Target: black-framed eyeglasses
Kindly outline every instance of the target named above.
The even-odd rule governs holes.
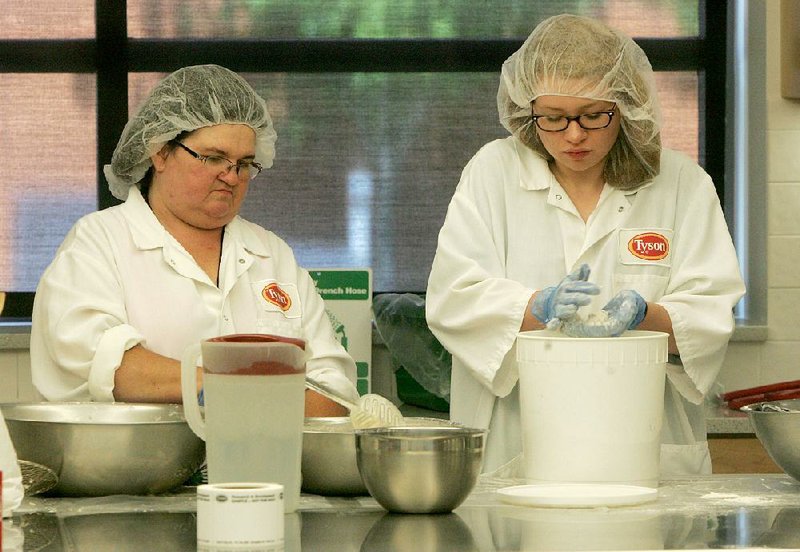
[[[612,121],[616,110],[610,110],[591,113],[587,113],[575,116],[555,115],[539,115],[533,114],[531,117],[533,121],[540,130],[547,132],[559,132],[567,129],[569,125],[572,121],[576,121],[580,127],[586,130],[598,130],[608,127]]]
[[[263,170],[262,164],[252,161],[240,161],[235,163],[224,157],[216,155],[202,155],[194,151],[179,141],[173,140],[172,142],[183,149],[193,157],[199,160],[213,172],[217,175],[221,175],[228,174],[233,168],[237,176],[247,175],[249,181],[253,179]]]

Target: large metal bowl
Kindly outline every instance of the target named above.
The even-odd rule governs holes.
[[[367,492],[357,468],[354,429],[349,417],[330,417],[326,418],[306,418],[304,424],[302,458],[301,465],[303,492],[331,496],[366,495]]]
[[[787,474],[800,482],[800,399],[763,402],[742,407],[741,410],[747,412],[748,416],[758,438],[773,461]]]
[[[181,405],[153,404],[88,403],[34,403],[1,405],[2,411],[19,460],[38,463],[52,469],[58,477],[58,483],[51,493],[66,496],[99,496],[117,494],[141,495],[161,493],[179,485],[198,469],[205,457],[205,443],[193,433],[186,422]]]
[[[405,513],[443,513],[450,512],[464,501],[475,485],[479,474],[483,456],[486,431],[450,425],[446,426],[410,426],[356,430],[356,454],[359,471],[369,492],[381,506],[392,512]]]

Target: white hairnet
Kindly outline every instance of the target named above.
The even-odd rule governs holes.
[[[661,119],[652,67],[644,52],[632,39],[594,19],[566,14],[546,19],[537,26],[518,51],[506,60],[502,68],[497,100],[501,125],[547,159],[552,159],[542,144],[531,118],[533,101],[541,95],[574,96],[615,102],[621,116],[621,133],[606,162],[605,177],[609,183],[620,188],[635,188],[649,180],[659,172]]]
[[[243,124],[252,128],[256,134],[255,161],[261,163],[264,168],[270,167],[274,158],[276,134],[265,102],[241,76],[219,65],[199,65],[180,69],[169,75],[155,86],[137,112],[127,123],[113,154],[111,163],[103,168],[112,193],[117,199],[126,200],[130,187],[140,182],[151,166],[150,157],[181,133],[219,124]]]

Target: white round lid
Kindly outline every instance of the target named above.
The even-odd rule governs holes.
[[[500,500],[508,504],[528,506],[570,508],[586,508],[606,506],[624,506],[641,504],[657,500],[659,489],[641,486],[618,484],[573,483],[542,483],[507,487],[497,490]]]

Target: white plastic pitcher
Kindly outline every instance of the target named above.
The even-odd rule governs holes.
[[[233,334],[204,340],[187,348],[182,359],[182,392],[185,416],[190,427],[206,444],[209,483],[278,483],[284,486],[284,506],[287,513],[294,512],[299,502],[301,482],[302,437],[303,433],[306,353],[303,340],[261,334]],[[197,365],[202,356],[205,409],[201,415],[197,398]]]
[[[663,417],[664,391],[668,350],[668,335],[662,332],[630,331],[619,337],[601,338],[569,338],[558,332],[544,331],[521,332],[517,338],[522,434],[525,477],[532,482],[590,483],[617,483],[656,487],[659,479],[660,435]]]

